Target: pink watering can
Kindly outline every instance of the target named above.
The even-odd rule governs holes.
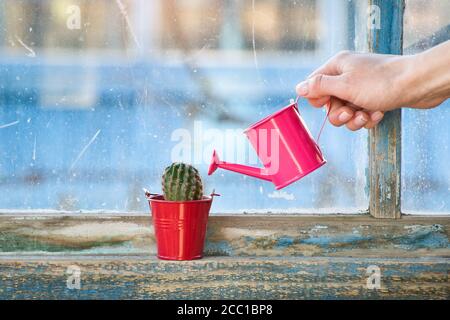
[[[305,123],[299,114],[297,101],[291,104],[259,121],[248,128],[244,132],[255,150],[264,167],[260,168],[220,161],[216,151],[214,150],[208,173],[209,176],[218,168],[225,169],[272,182],[275,186],[277,190],[283,188],[305,176],[325,164],[326,162],[318,145],[314,140]]]

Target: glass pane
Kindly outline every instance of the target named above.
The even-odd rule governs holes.
[[[340,50],[353,48],[353,33],[350,25],[355,11],[351,2],[301,0],[293,1],[260,0],[250,1],[226,0],[142,0],[130,1],[0,0],[0,193],[0,209],[29,209],[131,211],[148,211],[148,206],[143,195],[143,186],[153,192],[161,192],[160,177],[165,167],[175,160],[191,162],[200,170],[208,193],[214,189],[223,196],[214,201],[213,211],[217,213],[256,212],[290,213],[313,212],[357,212],[366,210],[367,132],[356,133],[326,125],[319,143],[328,162],[325,166],[279,192],[270,183],[223,170],[207,177],[207,171],[213,148],[217,149],[223,160],[255,166],[261,165],[242,132],[249,125],[288,104],[295,93],[295,85],[328,58]],[[300,100],[300,112],[316,138],[325,116],[323,110],[315,109]]]
[[[402,144],[402,211],[411,214],[437,214],[450,213],[450,131],[448,126],[450,117],[450,101],[446,100],[440,107],[429,110],[420,110],[404,109],[402,115],[403,119]],[[406,2],[405,23],[404,33],[405,37],[404,48],[405,54],[412,54],[429,48],[450,38],[450,2],[437,0],[411,0]]]

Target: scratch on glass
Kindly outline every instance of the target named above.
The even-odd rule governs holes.
[[[33,49],[28,46],[17,36],[15,36],[16,39],[22,47],[23,47],[29,52],[26,54],[28,57],[32,57],[32,58],[36,57],[36,54]]]
[[[257,56],[256,50],[255,31],[255,0],[252,0],[252,39],[253,55],[255,67],[258,71],[259,70]]]
[[[70,171],[72,171],[76,164],[79,160],[84,154],[86,151],[95,140],[101,131],[100,128],[91,139],[88,143],[81,151],[78,155],[75,160],[72,164],[70,168]]]
[[[12,126],[16,125],[17,124],[21,121],[17,120],[16,121],[2,125],[0,125],[0,129],[6,128]]]
[[[138,48],[139,49],[141,49],[141,46],[134,31],[132,26],[128,15],[126,11],[126,9],[121,0],[116,0],[116,3],[124,19],[128,29],[133,39],[133,40]]]
[[[32,158],[33,161],[37,160],[36,159],[36,148],[37,138],[35,135],[34,144]]]

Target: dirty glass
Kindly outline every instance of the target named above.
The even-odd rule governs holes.
[[[420,110],[404,109],[402,115],[403,128],[402,133],[402,211],[406,213],[431,214],[450,214],[450,131],[449,127],[450,119],[450,101],[448,100],[438,108],[427,110]],[[408,0],[406,6],[404,32],[404,54],[412,54],[425,50],[442,42],[450,39],[450,1]]]
[[[207,170],[213,149],[217,149],[223,160],[255,166],[261,166],[242,132],[249,125],[288,104],[295,95],[295,85],[338,50],[353,48],[352,24],[354,11],[352,1],[200,0],[97,0],[93,1],[37,0],[0,0],[0,210],[114,211],[127,212],[149,210],[141,188],[160,193],[160,178],[164,168],[174,161],[187,161],[198,167],[203,177],[206,194],[214,190],[221,195],[212,206],[215,213],[263,212],[282,213],[314,212],[318,213],[357,212],[366,210],[367,131],[356,133],[326,125],[319,142],[328,164],[285,189],[276,192],[271,183],[221,170],[207,177]],[[326,115],[323,110],[315,109],[300,100],[300,112],[315,138]]]

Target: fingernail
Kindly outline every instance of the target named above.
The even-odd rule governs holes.
[[[346,122],[351,119],[352,115],[349,113],[345,111],[343,111],[343,113],[342,111],[338,117],[338,120],[341,122]]]
[[[375,122],[376,122],[382,119],[383,115],[383,113],[379,111],[374,112],[371,116],[371,119]]]
[[[355,124],[358,126],[362,126],[366,124],[367,120],[364,116],[360,115],[358,116],[357,116],[355,120]]]
[[[300,83],[299,83],[296,88],[297,94],[301,96],[306,96],[308,93],[308,85],[307,81],[305,81]]]

